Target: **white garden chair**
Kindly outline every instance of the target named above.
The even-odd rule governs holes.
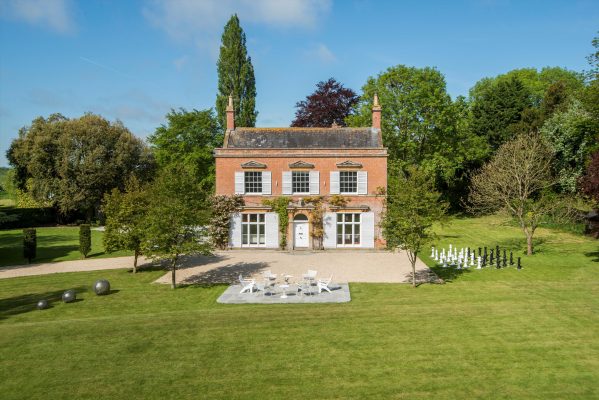
[[[308,280],[313,280],[316,278],[317,272],[316,270],[308,270],[307,273],[303,274],[303,279]]]
[[[321,290],[325,290],[330,293],[331,293],[331,291],[328,286],[331,283],[332,279],[332,275],[327,279],[319,279],[317,282],[318,293],[320,293],[323,291]]]
[[[263,277],[268,280],[275,280],[277,276],[277,274],[273,274],[270,269],[262,272]]]
[[[253,279],[244,279],[240,273],[239,277],[239,281],[242,287],[240,293],[244,293],[244,292],[248,291],[253,294],[253,290],[255,286],[255,280]]]

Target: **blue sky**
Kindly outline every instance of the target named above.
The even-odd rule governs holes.
[[[0,0],[0,166],[8,165],[4,154],[20,128],[36,117],[58,112],[68,117],[77,117],[88,111],[100,114],[111,120],[119,119],[135,134],[144,138],[164,122],[164,115],[172,108],[201,109],[213,107],[216,93],[216,61],[222,27],[232,13],[238,13],[247,37],[248,50],[256,71],[258,126],[288,126],[293,118],[295,103],[313,91],[316,82],[333,77],[358,92],[367,79],[393,65],[436,66],[445,76],[451,96],[464,95],[478,79],[523,67],[559,66],[579,71],[588,67],[585,58],[592,50],[590,42],[599,29],[599,1],[519,1],[497,0],[447,1],[287,0],[160,0],[138,1]]]

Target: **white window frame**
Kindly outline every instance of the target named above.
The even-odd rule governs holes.
[[[354,247],[358,248],[362,246],[362,237],[361,233],[362,223],[361,212],[339,212],[336,217],[335,224],[335,239],[336,247]],[[348,225],[352,225],[353,230],[351,234],[351,244],[345,244],[346,228]],[[343,243],[339,244],[338,242],[339,238],[338,228],[340,224],[342,226],[342,230],[341,234]],[[352,215],[352,222],[345,222],[345,215],[350,214]],[[359,239],[358,243],[355,243],[355,236],[358,235]],[[359,220],[357,223],[355,215],[360,215]],[[338,220],[341,214],[341,222]]]
[[[245,194],[254,195],[261,195],[263,192],[264,185],[262,171],[244,171],[244,192]],[[247,190],[248,180],[248,174],[255,174],[260,177],[260,186],[259,191],[249,191]]]
[[[266,222],[265,213],[245,213],[241,215],[241,247],[266,247]],[[257,243],[251,243],[250,237],[251,233],[251,226],[256,226]],[[256,214],[256,221],[251,221],[251,216]],[[260,236],[262,236],[262,243],[260,243]],[[247,244],[243,242],[247,240]]]
[[[359,193],[358,186],[358,171],[339,171],[339,190],[340,194],[347,195],[356,195]],[[349,174],[347,173],[356,175],[355,176],[355,182],[356,190],[352,192],[346,192],[342,191],[342,175],[345,174]]]
[[[292,194],[295,195],[309,195],[310,193],[310,171],[291,171],[291,178]],[[303,174],[307,175],[307,191],[303,192],[298,192],[293,190],[294,188],[294,179],[296,175],[297,174]]]

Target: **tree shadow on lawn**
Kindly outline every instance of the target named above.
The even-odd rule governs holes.
[[[458,269],[454,267],[448,267],[444,268],[440,266],[436,266],[429,268],[444,282],[451,282],[457,279],[463,275],[463,274],[470,273],[470,269]],[[417,277],[418,280],[418,274]]]
[[[596,252],[585,252],[584,255],[591,258],[595,258],[590,261],[594,262],[599,262],[599,251],[594,251]]]
[[[77,294],[86,292],[89,290],[84,286],[77,287],[69,287],[62,289],[53,291],[38,293],[30,293],[7,298],[0,299],[0,320],[5,319],[11,316],[37,310],[37,302],[44,299],[48,301],[49,305],[48,308],[52,308],[54,303],[62,301],[62,295],[66,290],[71,289],[75,290]],[[80,298],[74,301],[82,301]],[[110,294],[114,293],[112,290]]]

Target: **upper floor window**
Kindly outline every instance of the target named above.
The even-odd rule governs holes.
[[[358,171],[340,171],[339,179],[340,187],[340,193],[358,193]]]
[[[310,193],[310,179],[309,172],[305,171],[292,171],[292,193]]]
[[[262,172],[258,171],[246,171],[244,174],[244,179],[245,193],[262,193]]]

